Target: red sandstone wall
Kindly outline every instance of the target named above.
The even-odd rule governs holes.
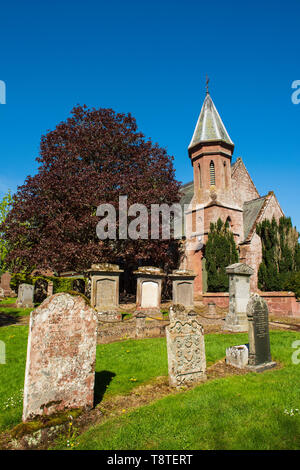
[[[260,294],[266,301],[268,305],[269,309],[269,313],[280,316],[300,316],[300,302],[297,302],[295,294],[288,292],[261,292]]]
[[[258,290],[257,284],[258,280],[258,269],[260,264],[262,260],[262,249],[260,237],[255,233],[252,238],[251,242],[249,244],[240,246],[240,262],[245,263],[250,266],[254,269],[254,274],[250,278],[250,288],[253,293]]]
[[[272,220],[273,216],[278,221],[280,217],[284,215],[282,210],[279,205],[278,201],[274,195],[272,195],[267,206],[260,219],[260,221],[267,219]]]
[[[244,202],[249,201],[253,199],[259,198],[259,194],[256,188],[241,159],[237,162],[232,174],[232,189],[233,195],[238,204],[243,207]]]
[[[260,237],[256,233],[255,226],[253,230],[252,236],[249,236],[249,243],[245,244],[240,247],[240,261],[245,263],[251,266],[255,270],[254,275],[250,279],[250,287],[252,291],[257,291],[258,272],[259,266],[262,260],[262,249]],[[267,201],[266,205],[261,214],[258,221],[259,222],[266,219],[272,220],[273,216],[278,221],[283,214],[277,200],[274,195],[270,194]]]
[[[212,222],[216,223],[219,217],[224,223],[227,219],[227,217],[230,217],[231,221],[230,223],[232,231],[235,237],[235,242],[238,243],[243,239],[243,212],[218,206],[212,206],[204,208],[204,232],[208,233],[210,229],[210,223]],[[205,240],[206,242],[207,238],[206,236]]]
[[[266,301],[268,305],[269,313],[273,315],[284,316],[289,316],[300,317],[300,301],[297,301],[294,293],[288,292],[258,292]],[[217,306],[225,308],[229,306],[229,293],[208,293],[202,295],[202,302],[206,305],[210,302],[214,302]]]
[[[222,308],[228,308],[229,306],[229,293],[205,293],[207,294],[203,294],[202,299],[203,303],[206,305],[211,302],[213,302],[218,306]]]

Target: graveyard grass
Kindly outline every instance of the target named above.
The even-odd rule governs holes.
[[[300,365],[293,365],[290,359],[294,350],[291,346],[293,341],[300,339],[300,334],[296,332],[271,331],[271,349],[274,360],[280,361],[283,367],[277,370],[272,370],[259,374],[251,373],[212,380],[198,386],[191,390],[168,396],[153,403],[109,420],[93,427],[79,437],[76,449],[154,449],[158,450],[213,449],[300,449],[300,414],[290,416],[284,413],[285,409],[300,408]],[[127,340],[97,346],[95,402],[99,403],[114,395],[123,395],[130,392],[134,387],[144,384],[159,376],[167,376],[167,356],[165,338]],[[7,360],[5,365],[0,365],[0,431],[7,430],[20,423],[22,412],[22,392],[24,381],[28,326],[14,326],[0,327],[0,339],[6,343]],[[225,348],[231,345],[244,343],[247,339],[246,334],[207,334],[205,338],[207,361],[208,366],[225,356]],[[56,448],[66,448],[66,440],[61,440]]]
[[[32,310],[32,308],[18,308],[13,306],[11,307],[7,307],[7,305],[13,305],[16,303],[17,299],[16,297],[12,297],[10,298],[6,298],[0,301],[0,326],[2,322],[6,324],[9,324],[17,322],[20,317],[29,316],[29,315]]]

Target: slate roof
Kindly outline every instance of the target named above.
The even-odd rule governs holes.
[[[260,213],[267,198],[267,196],[263,196],[263,197],[258,198],[244,203],[243,208],[243,215],[244,235],[244,240],[246,240],[258,217]]]
[[[182,209],[184,209],[184,205],[190,203],[193,197],[194,193],[194,183],[193,181],[183,185],[180,190],[181,193],[183,194],[180,201],[180,206],[181,204]]]
[[[196,126],[194,132],[193,136],[188,149],[190,149],[201,142],[210,141],[219,141],[221,140],[233,145],[233,143],[229,136],[226,129],[216,108],[209,94],[207,94],[204,101]]]

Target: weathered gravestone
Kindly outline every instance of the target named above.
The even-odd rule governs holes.
[[[11,274],[7,272],[6,272],[2,274],[1,278],[1,282],[0,286],[4,289],[4,294],[6,297],[9,296],[13,297],[16,296],[16,293],[10,288]]]
[[[145,335],[146,319],[146,315],[142,312],[137,312],[136,315],[136,337],[141,338],[143,338]]]
[[[252,294],[247,306],[247,312],[249,327],[249,363],[248,368],[254,371],[260,372],[266,369],[274,367],[276,363],[272,361],[270,349],[269,328],[268,307],[266,301],[257,294]]]
[[[138,310],[145,309],[151,312],[155,313],[160,311],[161,297],[162,285],[162,281],[166,275],[165,274],[162,269],[149,266],[144,267],[139,267],[138,270],[133,273],[137,278],[137,284],[136,305]]]
[[[91,268],[87,271],[91,279],[91,302],[92,306],[101,311],[110,310],[115,309],[119,307],[119,282],[120,274],[123,272],[118,265],[106,263],[100,264],[93,264]]]
[[[248,345],[237,345],[239,346],[234,346],[227,348],[226,349],[226,363],[235,367],[242,369],[247,368],[249,359],[249,356]]]
[[[25,308],[29,308],[34,307],[33,298],[34,300],[34,286],[32,285],[24,283],[19,285],[18,291],[17,306],[20,307]]]
[[[226,349],[226,363],[239,368],[246,368],[256,372],[260,372],[273,367],[277,364],[271,360],[269,330],[268,307],[266,301],[257,294],[252,294],[247,305],[248,327],[249,344],[245,345],[233,346]]]
[[[246,310],[250,295],[250,277],[255,271],[249,266],[243,263],[237,263],[227,267],[226,272],[229,276],[229,311],[226,317],[223,329],[228,331],[237,332],[244,332],[248,331],[248,323]]]
[[[180,386],[206,380],[206,360],[203,328],[196,316],[196,313],[192,311],[186,313],[183,307],[175,305],[170,310],[170,324],[166,327],[166,331],[168,358],[169,381],[171,386],[179,387]]]
[[[83,408],[89,408],[93,406],[94,394],[94,369],[96,356],[97,322],[95,311],[91,308],[81,296],[74,296],[64,293],[59,293],[47,298],[35,311],[31,312],[27,352],[24,393],[23,414],[23,421],[28,421],[39,415],[49,415],[66,409]]]
[[[169,277],[172,281],[172,299],[174,304],[180,304],[186,307],[192,307],[194,304],[194,279],[196,276],[192,271],[186,270],[173,270],[172,274],[169,275]]]

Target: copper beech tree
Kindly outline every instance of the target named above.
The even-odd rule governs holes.
[[[99,240],[96,233],[96,226],[100,219],[96,215],[96,208],[103,203],[111,203],[118,213],[119,195],[128,196],[128,206],[135,203],[145,204],[149,210],[151,204],[174,203],[179,201],[179,184],[176,180],[171,156],[162,148],[148,140],[138,131],[136,121],[130,114],[119,114],[110,109],[89,109],[85,106],[75,106],[71,112],[71,116],[41,138],[40,154],[37,160],[40,164],[36,175],[29,176],[14,196],[12,208],[1,229],[9,245],[9,252],[6,259],[13,271],[28,270],[35,268],[51,269],[57,272],[86,269],[94,262],[123,262],[135,265],[142,263],[160,265],[176,262],[176,242],[170,240],[132,239]]]

